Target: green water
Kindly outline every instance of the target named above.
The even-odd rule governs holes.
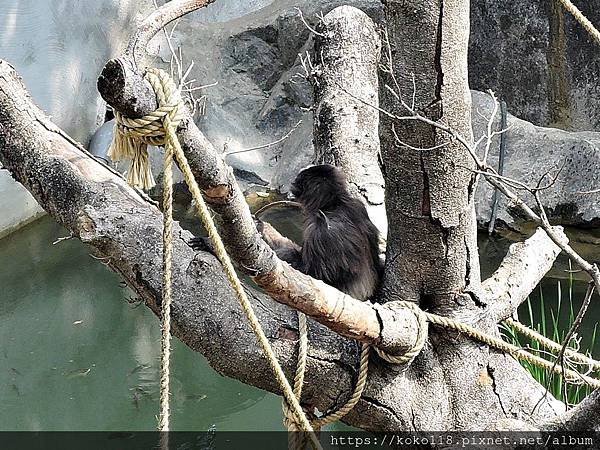
[[[88,254],[86,247],[74,239],[51,244],[67,232],[48,218],[43,219],[0,241],[0,336],[0,430],[155,430],[158,402],[159,326],[157,318],[145,307],[133,301],[131,291],[123,287],[118,276]],[[213,371],[201,356],[174,339],[172,382],[172,430],[282,430],[279,398],[220,375]]]
[[[52,243],[68,233],[48,218],[44,218],[0,241],[0,341],[0,430],[155,430],[158,398],[159,323],[156,317],[145,307],[137,302],[130,291],[122,285],[118,276],[89,254],[85,246],[75,239]],[[174,339],[172,382],[172,430],[282,430],[280,398],[219,375],[209,367],[203,357]],[[508,244],[481,239],[480,246],[483,257],[482,272],[488,274],[495,269]],[[547,317],[557,304],[557,279],[547,279],[541,285]],[[600,311],[600,303],[594,301],[581,330],[583,349],[587,348],[592,329]],[[585,289],[585,283],[575,282],[572,290],[574,307],[578,308]],[[561,288],[563,299],[561,317],[567,317],[568,281],[562,280]],[[279,219],[286,228],[281,213],[289,220],[290,210],[280,213],[272,212],[263,219],[276,223]],[[532,296],[536,321],[540,318],[539,288]]]

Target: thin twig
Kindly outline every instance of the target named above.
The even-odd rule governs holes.
[[[303,15],[302,11],[299,7],[295,7],[296,11],[297,11],[300,18],[304,24],[306,28],[314,34],[321,37],[324,37],[325,35],[317,31],[308,24]]]
[[[600,188],[596,189],[587,191],[577,191],[573,193],[577,194],[591,194],[600,193]]]
[[[284,141],[299,127],[303,120],[299,120],[284,136],[277,140],[269,143],[249,148],[227,152],[225,153],[225,157],[235,154],[243,153],[272,147],[273,146],[279,144]]]
[[[270,209],[277,206],[281,206],[301,208],[301,204],[297,202],[293,201],[283,200],[282,201],[278,201],[272,202],[258,209],[254,214],[255,217],[259,218],[259,216],[269,209]]]
[[[74,238],[74,234],[72,232],[71,234],[67,236],[61,237],[55,240],[52,244],[52,245],[56,245],[64,241],[69,240]]]

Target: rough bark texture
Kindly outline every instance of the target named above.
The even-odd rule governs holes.
[[[413,120],[393,120],[382,114],[380,128],[386,188],[386,206],[389,225],[383,300],[403,299],[419,302],[422,308],[474,324],[487,333],[498,334],[496,322],[485,318],[490,299],[482,298],[473,201],[473,163],[465,149],[454,141],[438,150],[414,150],[402,144],[399,140],[413,147],[428,148],[447,142],[449,137],[435,128]],[[445,123],[467,138],[471,138],[470,113],[470,94],[468,89],[467,58],[469,0],[419,0],[403,1],[389,0],[385,2],[389,49],[384,41],[383,55],[390,55],[393,75],[384,73],[381,80],[382,109],[401,117],[408,113],[389,89],[396,91],[409,106],[414,99],[414,108],[431,119]],[[401,416],[407,428],[478,429],[495,428],[495,423],[505,418],[514,418],[532,412],[543,391],[514,360],[459,336],[435,329],[429,331],[431,347],[421,355],[411,369],[417,374],[423,374],[418,365],[422,363],[429,378],[420,391],[409,393],[410,400],[422,406],[419,410],[404,410]],[[539,422],[544,416],[551,417],[563,408],[559,404],[547,404],[527,418],[530,423]]]
[[[378,67],[381,43],[373,22],[364,12],[349,6],[341,6],[331,11],[318,26],[315,38],[315,63],[317,67],[313,76],[315,108],[314,117],[314,145],[317,162],[340,166],[352,181],[351,190],[358,198],[363,198],[374,223],[385,233],[386,225],[383,208],[384,198],[384,182],[378,163],[380,146],[378,133],[379,113],[373,105],[379,105],[378,80]]]
[[[119,176],[94,158],[62,132],[32,103],[15,71],[6,63],[0,60],[0,161],[16,180],[23,184],[53,217],[84,242],[131,286],[154,313],[159,314],[161,294],[161,251],[162,215],[155,205],[133,189]],[[175,224],[172,319],[174,334],[191,348],[203,354],[218,372],[278,394],[278,387],[217,260],[210,253],[196,252],[187,244],[192,235]],[[321,325],[311,321],[309,356],[303,400],[318,407],[322,411],[344,402],[353,385],[359,349],[356,343],[340,337]],[[409,379],[389,386],[390,372],[386,365],[375,363],[371,368],[368,386],[362,400],[347,418],[348,423],[369,429],[378,429],[377,423],[385,429],[397,429],[402,425],[389,415],[394,406],[388,403],[414,387]],[[257,314],[286,373],[290,376],[295,372],[297,331],[296,314],[286,306],[275,303],[267,296],[249,288],[249,292]],[[386,398],[379,399],[382,389],[387,393]],[[407,335],[415,335],[413,330],[407,330]]]
[[[155,313],[161,307],[161,212],[53,126],[41,112],[32,105],[14,71],[6,63],[0,62],[0,160],[55,218],[91,247],[133,287]],[[472,174],[462,168],[470,165],[466,152],[454,144],[438,151],[418,152],[397,146],[388,119],[381,124],[390,231],[383,299],[417,300],[423,308],[452,316],[497,335],[497,324],[489,315],[494,299],[485,297],[479,277],[471,186]],[[537,425],[556,417],[564,405],[545,395],[544,391],[513,358],[444,330],[430,329],[428,344],[410,367],[404,369],[373,361],[364,397],[346,419],[353,425],[372,430],[471,430],[494,429],[511,418]],[[208,202],[220,217],[223,236],[240,266],[271,291],[272,296],[316,315],[330,325],[344,317],[349,328],[360,322],[359,332],[374,333],[383,342],[389,332],[397,343],[415,336],[414,318],[377,307],[372,318],[366,304],[341,297],[339,292],[281,265],[259,238],[231,172],[199,130],[188,120],[178,133]],[[469,136],[469,108],[466,78],[466,41],[468,34],[468,1],[462,0],[387,2],[386,10],[398,87],[411,94],[413,71],[417,88],[415,99],[418,108]],[[175,226],[173,319],[175,334],[192,348],[203,353],[219,372],[271,391],[278,390],[253,337],[216,260],[209,253],[196,253],[186,244],[190,234]],[[304,400],[322,410],[344,401],[351,386],[357,345],[312,322],[310,333],[311,341]],[[297,329],[292,311],[251,290],[256,311],[288,375],[294,370]],[[432,146],[445,140],[435,129],[417,124],[394,123],[401,139],[414,145]],[[516,274],[532,261],[530,254],[512,265]],[[398,111],[392,97],[384,93],[384,109]],[[148,90],[146,84],[110,83],[133,87],[131,92]],[[331,143],[343,149],[349,145],[340,134]],[[542,240],[543,253],[552,259],[555,250]],[[499,283],[494,295],[514,289],[511,285]],[[340,159],[354,154],[340,150]],[[381,319],[376,328],[364,327]]]
[[[407,148],[396,141],[392,126],[401,140],[415,147],[429,148],[447,141],[448,137],[431,126],[413,121],[390,122],[389,118],[382,116],[381,127],[382,152],[386,179],[386,203],[390,234],[384,290],[387,297],[417,301],[423,296],[435,296],[433,308],[453,308],[457,296],[463,296],[471,287],[477,291],[479,283],[479,268],[475,237],[474,209],[469,205],[472,174],[464,167],[473,168],[474,164],[465,150],[456,142],[436,151],[418,151]],[[468,22],[463,15],[468,8],[468,2],[460,1],[443,2],[415,0],[407,2],[387,2],[386,15],[393,63],[394,79],[384,76],[382,80],[382,108],[401,116],[406,114],[384,85],[394,89],[409,103],[414,90],[415,108],[434,120],[441,120],[465,136],[471,136],[470,115],[470,95],[467,82],[466,45],[468,38]]]

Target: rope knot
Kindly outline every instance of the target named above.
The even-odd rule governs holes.
[[[398,364],[407,365],[411,363],[421,351],[425,344],[428,334],[428,321],[426,313],[420,309],[417,303],[405,301],[392,301],[378,307],[395,310],[408,309],[415,315],[418,326],[417,337],[412,347],[404,353],[400,355],[391,355],[376,347],[375,348],[376,353],[384,360],[392,364]]]
[[[147,190],[155,186],[155,182],[150,167],[147,148],[148,145],[160,146],[165,145],[166,129],[172,126],[175,130],[182,121],[184,110],[180,92],[173,80],[165,70],[150,68],[146,73],[145,78],[150,84],[155,92],[158,106],[156,110],[140,118],[128,118],[116,110],[115,114],[116,124],[112,143],[108,154],[113,161],[117,161],[128,158],[131,162],[127,175],[127,180],[130,185]]]

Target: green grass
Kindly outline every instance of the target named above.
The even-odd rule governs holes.
[[[534,306],[530,297],[520,310],[520,321],[545,336],[558,343],[562,343],[576,315],[573,303],[573,277],[570,273],[567,286],[566,311],[562,311],[563,307],[563,292],[561,282],[557,280],[557,304],[548,308],[540,285],[539,290],[540,300],[538,310],[534,311]],[[541,385],[547,386],[549,391],[553,396],[569,405],[575,405],[585,398],[593,389],[586,385],[576,385],[563,383],[562,377],[551,373],[539,367],[524,361],[520,362]],[[548,358],[548,352],[538,343],[515,333],[509,326],[503,326],[502,328],[508,341],[513,344],[527,349],[540,356]],[[596,340],[598,322],[596,323],[588,343],[588,348],[594,348]],[[586,347],[578,350],[587,354]],[[551,313],[548,319],[547,310]],[[584,366],[579,370],[587,370]],[[591,372],[589,376],[595,376]]]

